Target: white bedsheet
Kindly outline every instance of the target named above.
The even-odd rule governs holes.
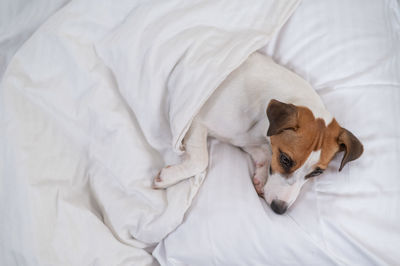
[[[62,6],[66,4],[70,0],[37,0],[33,1],[27,0],[2,0],[0,3],[0,81],[8,64],[15,53],[21,46],[43,22]]]
[[[342,125],[357,135],[364,144],[365,152],[359,160],[350,163],[341,172],[337,172],[341,158],[337,156],[323,175],[309,182],[291,209],[283,216],[276,216],[265,203],[256,197],[250,182],[251,166],[247,155],[225,144],[214,142],[211,147],[212,164],[206,179],[182,225],[161,242],[153,253],[163,265],[372,265],[399,265],[400,259],[400,157],[400,9],[398,0],[351,0],[320,1],[304,0],[300,6],[275,38],[264,50],[282,64],[292,69],[311,82],[321,96],[327,107]]]
[[[165,190],[155,190],[151,188],[152,179],[164,164],[176,162],[180,142],[192,119],[202,104],[223,79],[251,53],[265,45],[293,12],[299,1],[258,0],[249,5],[242,1],[139,1],[79,0],[71,2],[49,19],[15,55],[4,75],[1,85],[1,106],[0,113],[2,118],[0,215],[3,219],[0,230],[1,246],[0,265],[149,265],[157,264],[150,253],[157,243],[180,224],[184,214],[204,179],[205,172]]]
[[[400,262],[400,122],[400,13],[399,2],[394,0],[304,0],[291,18],[264,50],[282,64],[294,70],[312,83],[338,121],[361,139],[366,151],[360,159],[347,165],[341,173],[336,172],[341,158],[336,158],[324,175],[309,182],[292,208],[283,216],[276,215],[257,196],[251,183],[252,165],[248,156],[236,148],[214,140],[210,142],[210,165],[207,176],[182,224],[162,241],[153,252],[154,243],[176,227],[202,179],[186,181],[166,193],[149,189],[151,177],[164,165],[164,159],[175,160],[172,145],[177,149],[182,133],[176,128],[174,143],[170,133],[166,133],[171,139],[170,148],[161,148],[161,155],[143,140],[147,136],[136,132],[140,124],[132,111],[134,103],[129,97],[124,80],[129,83],[129,64],[120,66],[126,61],[100,51],[114,74],[102,64],[94,50],[94,40],[98,45],[106,34],[111,38],[125,29],[117,27],[118,14],[128,14],[133,1],[80,0],[72,2],[51,18],[17,53],[5,78],[7,87],[0,87],[0,265],[147,265],[156,264],[149,252],[163,265],[396,265]],[[7,16],[2,16],[15,43],[0,42],[6,64],[22,42],[39,23],[36,15],[18,25],[11,23]],[[158,213],[162,217],[174,217],[167,226],[160,218],[153,232],[146,213]],[[33,1],[29,6],[41,11],[52,10],[53,6],[42,1]],[[113,51],[120,51],[126,42],[105,43]],[[137,209],[137,198],[150,199],[143,205],[151,208]],[[134,150],[146,151],[133,161]],[[147,178],[132,178],[147,171]],[[127,47],[127,60],[132,55]],[[147,232],[134,228],[150,228]],[[139,211],[144,218],[136,219]],[[148,198],[140,195],[144,190]]]

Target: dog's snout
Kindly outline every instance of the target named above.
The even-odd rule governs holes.
[[[279,200],[273,200],[270,206],[273,211],[278,214],[282,214],[286,212],[287,208],[288,207],[286,202]]]

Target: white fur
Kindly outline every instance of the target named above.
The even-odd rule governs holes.
[[[266,109],[270,100],[275,99],[287,103],[291,103],[300,106],[304,106],[310,109],[316,118],[323,118],[327,126],[331,122],[332,118],[331,114],[326,110],[319,96],[307,81],[296,74],[277,64],[269,57],[258,53],[254,53],[219,86],[214,93],[202,108],[197,117],[208,129],[210,133],[219,138],[238,146],[246,146],[251,143],[258,144],[265,141],[265,137],[269,124],[266,115]]]
[[[163,169],[154,183],[154,187],[159,188],[167,187],[204,170],[207,166],[208,155],[202,154],[207,152],[207,135],[210,135],[239,147],[248,152],[256,163],[255,178],[260,181],[259,194],[268,177],[268,163],[271,157],[266,136],[269,124],[266,114],[268,103],[273,99],[309,108],[316,118],[323,118],[326,124],[331,123],[332,117],[326,110],[321,100],[310,84],[296,74],[277,64],[269,57],[255,52],[219,86],[197,115],[188,133],[185,137],[184,142],[191,145],[186,147],[186,156],[181,164]],[[268,200],[272,195],[292,202],[297,196],[303,183],[302,179],[306,174],[304,169],[311,167],[307,164],[300,168],[293,177],[296,178],[291,188],[291,193],[287,188],[287,195],[283,192],[285,185],[280,186],[280,178],[272,176],[264,188]],[[313,152],[308,161],[313,162],[316,155]],[[281,190],[284,196],[279,192],[272,193],[274,189]],[[201,131],[195,134],[194,131]]]
[[[302,166],[287,177],[283,176],[278,173],[275,173],[269,176],[268,181],[264,187],[264,198],[269,205],[274,200],[280,200],[286,202],[289,208],[293,203],[299,194],[302,186],[304,185],[307,180],[305,176],[314,170],[315,166],[318,162],[320,158],[321,150],[317,151],[313,151],[309,156],[306,161]]]

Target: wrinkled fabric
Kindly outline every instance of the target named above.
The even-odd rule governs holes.
[[[2,0],[0,3],[0,80],[1,80],[8,64],[11,60],[13,56],[23,44],[37,29],[44,22],[54,13],[71,0],[37,0],[33,1],[25,0]]]
[[[272,36],[284,23],[300,1],[255,1],[250,5],[241,1],[185,1],[151,1],[135,7],[117,29],[96,45],[97,52],[114,74],[121,94],[135,113],[147,112],[147,116],[137,115],[138,121],[149,143],[153,146],[169,149],[172,136],[174,149],[179,152],[181,142],[194,116],[219,84],[253,52],[264,46]],[[164,133],[166,127],[170,127],[171,136]]]
[[[242,163],[248,156],[221,143],[211,148],[214,159],[205,182],[182,225],[159,244],[154,253],[163,265],[398,265],[400,261],[398,249],[400,245],[400,81],[400,11],[399,1],[361,0],[318,1],[304,0],[285,25],[263,51],[271,56],[279,63],[293,70],[310,82],[322,98],[327,108],[342,126],[354,133],[364,145],[364,153],[361,158],[346,165],[341,172],[337,172],[343,155],[338,153],[323,175],[315,178],[306,184],[294,205],[282,216],[275,215],[268,206],[251,191],[251,163]]]
[[[166,190],[155,190],[151,188],[152,179],[164,165],[179,161],[180,143],[193,117],[223,79],[251,53],[265,45],[279,29],[295,9],[299,1],[254,1],[252,5],[238,1],[140,1],[83,0],[70,2],[40,27],[15,55],[5,73],[1,86],[1,110],[2,125],[0,178],[0,226],[0,265],[157,265],[156,260],[151,255],[154,246],[179,225],[204,179],[206,172],[201,173]]]

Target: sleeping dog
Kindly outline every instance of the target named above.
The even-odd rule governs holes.
[[[277,64],[269,57],[257,52],[250,56],[241,66],[231,73],[208,100],[194,119],[183,141],[185,152],[183,161],[179,164],[163,168],[153,182],[153,188],[165,188],[201,172],[207,168],[208,164],[207,135],[209,135],[238,147],[249,153],[255,164],[255,172],[253,178],[253,184],[258,194],[263,197],[275,213],[282,214],[287,210],[299,195],[301,187],[312,177],[322,174],[337,152],[345,151],[338,171],[341,171],[345,164],[360,157],[363,151],[363,147],[359,140],[349,131],[339,126],[339,124],[325,108],[320,98],[310,84],[296,74]]]

